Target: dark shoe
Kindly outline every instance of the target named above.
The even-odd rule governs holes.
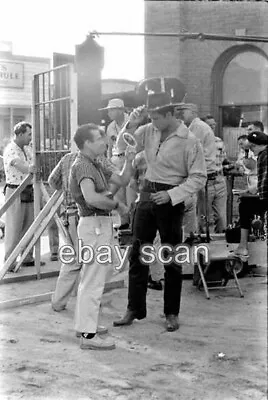
[[[128,310],[127,309],[126,315],[125,313],[124,317],[119,320],[113,322],[113,326],[117,327],[120,326],[124,326],[131,325],[133,322],[135,318],[139,319],[141,318],[137,318],[135,312]]]
[[[126,223],[121,225],[118,227],[118,230],[125,230],[129,229],[129,225],[130,224]]]
[[[58,261],[58,254],[56,253],[52,253],[50,257],[50,261]]]
[[[172,332],[178,330],[179,327],[178,316],[170,314],[166,316],[166,327],[168,332]]]
[[[22,265],[24,267],[30,267],[35,266],[35,261],[33,260],[34,261],[23,262]],[[46,263],[42,261],[40,262],[40,266],[44,266]]]
[[[162,289],[162,284],[160,280],[158,281],[150,280],[148,283],[148,288],[155,290],[159,290],[160,292],[163,288]]]
[[[65,310],[66,308],[66,306],[58,306],[58,307],[52,304],[52,309],[56,312],[60,312]]]

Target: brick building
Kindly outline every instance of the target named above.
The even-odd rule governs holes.
[[[174,37],[163,37],[149,36],[145,37],[145,77],[172,76],[177,77],[185,84],[187,93],[186,101],[198,104],[201,117],[212,112],[218,123],[218,135],[224,138],[230,156],[235,156],[237,136],[241,131],[240,124],[254,120],[262,120],[267,130],[268,98],[268,6],[266,2],[249,1],[245,2],[205,1],[145,1],[145,32],[160,33],[203,33],[221,35],[266,37],[266,43],[262,41],[243,42],[218,39],[209,40],[201,38],[189,39]]]

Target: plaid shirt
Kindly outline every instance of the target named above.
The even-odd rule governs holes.
[[[258,190],[259,196],[261,200],[268,200],[268,175],[267,168],[268,158],[267,154],[268,150],[268,146],[266,146],[266,148],[260,153],[259,154],[257,163],[258,175]]]
[[[217,137],[215,137],[216,151],[216,171],[219,173],[223,173],[223,165],[222,167],[223,162],[227,157],[226,151],[224,143],[221,138]]]
[[[70,177],[70,190],[77,204],[78,210],[81,217],[91,216],[96,214],[101,215],[107,215],[107,211],[99,209],[96,207],[89,205],[85,200],[80,185],[83,179],[91,179],[94,183],[95,189],[97,193],[101,193],[105,191],[109,191],[108,181],[109,181],[113,173],[106,163],[104,157],[99,157],[95,160],[92,160],[87,156],[79,152],[71,168]]]
[[[64,197],[65,205],[67,209],[77,209],[77,205],[73,198],[69,188],[69,177],[71,168],[78,154],[79,153],[68,153],[62,158],[56,166],[51,173],[48,178],[50,187],[55,190],[62,190],[64,193]],[[115,168],[111,162],[104,155],[97,157],[97,162],[105,169],[112,170],[110,171],[115,172]]]
[[[53,170],[49,176],[48,182],[51,187],[56,190],[62,190],[64,194],[64,197],[66,208],[70,209],[71,208],[77,208],[75,201],[73,199],[69,189],[69,176],[72,164],[73,164],[77,156],[77,153],[68,153],[62,158]]]

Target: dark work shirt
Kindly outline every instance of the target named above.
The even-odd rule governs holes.
[[[96,215],[107,215],[107,211],[96,208],[87,204],[82,193],[80,185],[83,179],[90,179],[93,181],[96,193],[101,193],[108,190],[108,182],[112,174],[112,170],[107,167],[102,163],[91,160],[90,158],[80,153],[77,156],[75,161],[72,166],[70,174],[70,191],[74,200],[77,203],[79,214],[82,217]]]
[[[268,150],[268,146],[266,146],[266,148],[260,153],[259,153],[257,162],[258,180],[258,190],[259,196],[261,200],[268,200],[268,179],[267,166],[268,158],[267,154]]]

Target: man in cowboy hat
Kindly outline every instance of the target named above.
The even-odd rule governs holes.
[[[125,148],[122,149],[117,142],[117,138],[119,133],[128,120],[128,115],[125,111],[124,101],[121,99],[116,98],[109,101],[107,107],[100,109],[101,110],[107,110],[109,118],[111,119],[111,123],[108,125],[106,134],[108,139],[108,157],[120,172],[125,162]],[[115,196],[117,200],[126,205],[126,212],[120,215],[121,223],[120,229],[128,228],[129,224],[129,214],[127,210],[128,203],[127,199],[127,195],[131,196],[132,190],[128,187],[129,188],[124,187],[119,190]]]
[[[147,168],[143,185],[140,195],[140,200],[137,205],[133,223],[133,237],[132,250],[130,256],[128,299],[127,312],[123,318],[114,322],[114,326],[131,325],[134,319],[142,319],[146,317],[146,296],[149,266],[149,262],[143,264],[140,257],[143,244],[152,244],[158,229],[162,243],[177,246],[182,240],[182,222],[184,211],[184,200],[205,186],[206,178],[206,166],[201,144],[183,123],[177,120],[174,114],[174,106],[168,93],[162,92],[148,94],[147,108],[152,122],[137,128],[144,118],[143,106],[131,112],[129,123],[126,127],[128,131],[132,131],[137,142],[137,153],[144,148]],[[178,317],[180,307],[182,280],[182,266],[173,259],[169,265],[165,264],[164,311],[166,318],[166,327],[168,331],[175,331],[179,328]],[[163,253],[166,258],[172,256],[172,252],[167,254]],[[122,132],[118,142],[123,140]]]
[[[125,153],[120,151],[116,146],[116,141],[118,134],[128,119],[128,115],[125,112],[125,108],[123,100],[115,98],[116,99],[111,99],[108,103],[107,107],[99,109],[102,110],[107,110],[109,118],[112,122],[108,125],[107,129],[108,143],[108,157],[111,158],[114,156],[119,157]]]

